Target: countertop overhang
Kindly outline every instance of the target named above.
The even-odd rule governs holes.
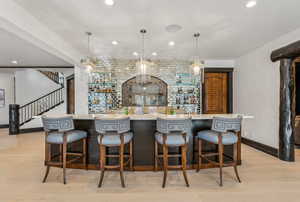
[[[106,118],[111,119],[125,117],[129,117],[131,121],[132,120],[157,120],[158,117],[170,119],[185,118],[190,118],[193,120],[209,120],[214,118],[212,117],[214,117],[235,118],[239,116],[240,116],[244,119],[253,119],[254,117],[250,115],[236,114],[206,114],[190,115],[186,114],[174,115],[152,114],[139,114],[141,115],[135,114],[130,115],[116,114],[77,114],[73,115],[69,114],[59,114],[55,115],[50,115],[46,117],[57,117],[68,116],[72,116],[74,120],[93,120],[96,118]],[[39,118],[42,116],[37,116],[34,118]]]

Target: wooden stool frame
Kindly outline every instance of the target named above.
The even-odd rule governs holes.
[[[129,155],[124,154],[124,149],[126,145],[125,143],[124,145],[124,134],[126,133],[122,133],[121,135],[120,133],[120,138],[121,144],[116,146],[114,145],[111,146],[102,144],[103,135],[101,134],[100,133],[99,153],[99,166],[101,171],[100,178],[98,186],[99,188],[101,187],[103,183],[104,175],[106,169],[119,169],[120,173],[120,178],[122,187],[125,188],[125,183],[123,171],[124,171],[124,165],[129,165],[130,170],[133,171],[133,145],[132,140],[128,143],[126,144],[129,144]],[[108,155],[110,154],[106,154],[106,147],[119,147],[119,155],[114,154]],[[117,165],[106,165],[106,160],[107,156],[109,158],[119,158],[119,164]],[[128,161],[124,163],[124,158],[128,158]]]
[[[68,152],[67,149],[67,145],[72,143],[67,143],[67,135],[69,135],[65,132],[60,132],[63,133],[63,144],[49,143],[47,141],[47,137],[49,133],[50,132],[45,132],[46,136],[45,137],[45,165],[47,166],[45,175],[42,182],[45,183],[47,179],[50,169],[50,167],[55,167],[59,166],[63,168],[63,183],[65,184],[67,183],[66,176],[66,168],[67,164],[69,164],[80,159],[82,159],[84,167],[87,169],[87,164],[86,160],[87,156],[87,138],[84,138],[80,140],[79,140],[75,142],[82,141],[82,153]],[[57,157],[57,155],[53,156],[51,154],[51,145],[54,144],[59,145],[59,151],[60,149],[59,158],[59,162],[55,162],[51,160],[56,157]],[[68,156],[75,156],[75,158],[69,160],[68,162],[67,157]]]
[[[198,161],[197,170],[195,171],[199,172],[202,165],[202,159],[204,159],[210,163],[210,164],[215,165],[219,167],[219,185],[222,186],[223,186],[223,173],[222,168],[224,167],[228,167],[233,166],[234,168],[235,174],[237,179],[240,184],[241,182],[238,172],[237,167],[238,161],[237,163],[238,155],[238,143],[233,144],[234,149],[233,156],[233,161],[229,163],[224,163],[224,147],[222,139],[222,133],[219,133],[218,138],[218,151],[219,152],[215,153],[202,154],[202,140],[198,138]],[[207,158],[207,157],[211,157],[213,156],[218,156],[219,160],[219,162],[213,161]]]
[[[165,188],[168,170],[169,169],[182,169],[183,174],[185,182],[187,187],[189,187],[189,184],[186,172],[187,162],[187,142],[186,140],[187,134],[185,133],[180,134],[183,136],[185,143],[182,145],[178,146],[176,146],[181,148],[181,154],[169,154],[168,150],[168,146],[166,143],[167,138],[167,134],[163,134],[162,132],[163,138],[163,142],[162,146],[163,150],[163,154],[159,154],[158,149],[159,145],[157,141],[155,141],[155,163],[154,170],[157,171],[158,169],[158,164],[159,158],[163,158],[163,168],[164,174],[163,179],[162,188]],[[171,158],[181,158],[181,165],[169,166],[168,163],[168,159]]]

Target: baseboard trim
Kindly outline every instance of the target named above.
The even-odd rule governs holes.
[[[243,143],[256,149],[263,152],[278,158],[278,149],[272,147],[255,141],[245,138],[242,138],[242,143]]]
[[[0,124],[0,128],[9,128],[9,124]]]
[[[19,130],[19,134],[30,133],[35,132],[39,132],[44,131],[43,127],[40,127],[36,128],[31,128],[21,129]]]

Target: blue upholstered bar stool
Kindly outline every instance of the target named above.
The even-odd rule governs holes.
[[[114,119],[107,118],[95,119],[95,126],[96,130],[99,134],[98,138],[99,150],[99,159],[101,174],[99,182],[98,187],[101,187],[103,181],[105,169],[110,169],[119,168],[120,172],[120,176],[121,182],[122,187],[125,187],[124,177],[123,172],[124,168],[124,164],[130,163],[130,170],[133,170],[132,144],[133,133],[130,130],[130,120],[128,116],[123,118],[112,118]],[[119,158],[119,165],[106,165],[106,158],[108,157],[115,158]],[[106,154],[106,147],[119,147],[119,154],[116,155],[112,154]],[[126,144],[129,144],[129,155],[124,155],[124,148]],[[128,158],[128,162],[124,163],[124,158]]]
[[[47,168],[43,181],[43,183],[46,182],[47,177],[49,173],[50,166],[61,166],[63,169],[63,183],[66,184],[66,165],[71,162],[76,161],[80,158],[83,162],[83,163],[86,168],[86,164],[87,134],[85,131],[78,130],[74,130],[74,125],[72,117],[70,116],[56,118],[52,118],[43,116],[42,121],[44,129],[46,135],[45,140],[45,164]],[[67,145],[78,141],[82,141],[82,153],[67,152]],[[59,145],[60,151],[59,157],[59,161],[54,161],[55,157],[51,153],[51,145],[54,144]],[[67,160],[67,156],[76,156],[76,157],[68,161]]]
[[[159,169],[158,168],[158,164],[159,158],[163,158],[163,166],[164,174],[162,186],[164,188],[166,183],[168,168],[178,168],[182,169],[183,174],[187,188],[189,184],[186,172],[186,161],[187,144],[189,140],[188,132],[191,128],[191,120],[184,118],[157,118],[157,131],[155,135],[155,170]],[[168,166],[168,159],[171,157],[181,158],[181,165],[173,166]],[[170,147],[181,147],[181,154],[169,154],[168,149]],[[163,154],[159,154],[158,149],[159,144],[163,147]]]
[[[238,134],[241,130],[241,123],[242,117],[233,118],[229,118],[215,117],[213,120],[211,130],[206,130],[198,132],[197,138],[198,140],[198,165],[197,172],[199,172],[202,162],[202,158],[207,160],[208,162],[213,164],[219,166],[220,186],[224,185],[223,184],[222,173],[222,167],[227,166],[233,166],[238,181],[241,182],[237,169],[237,154],[238,156],[237,147],[239,139]],[[233,145],[234,147],[233,158],[233,162],[224,164],[223,157],[224,145]],[[202,141],[205,141],[214,144],[218,145],[218,153],[202,154]],[[217,163],[207,158],[213,156],[218,156],[219,160]]]

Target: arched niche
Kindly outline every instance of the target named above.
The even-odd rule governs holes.
[[[168,87],[167,83],[162,80],[158,78],[153,76],[149,76],[150,78],[146,83],[142,83],[138,82],[137,77],[137,76],[134,77],[129,79],[122,84],[122,105],[125,106],[167,106],[167,95]]]

